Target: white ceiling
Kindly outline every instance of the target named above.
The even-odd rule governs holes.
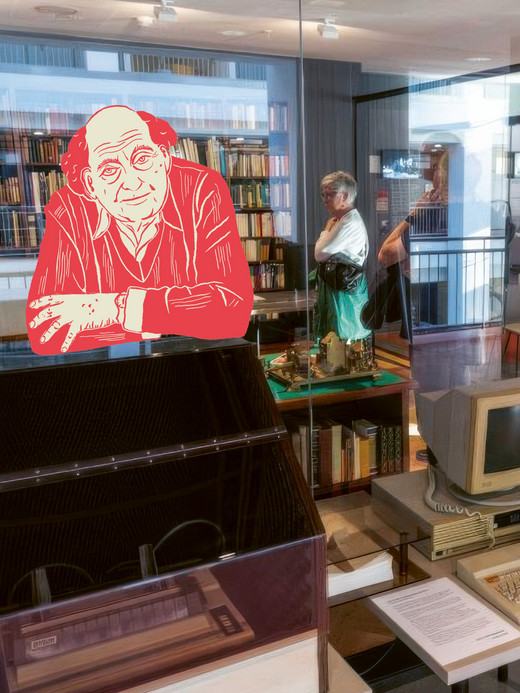
[[[515,0],[366,0],[301,0],[303,55],[307,57],[360,62],[366,71],[438,76],[461,74],[520,62],[520,2]],[[135,17],[154,17],[154,0],[48,0],[0,0],[0,28],[51,34],[62,34],[92,38],[115,39],[155,44],[292,56],[300,54],[299,0],[265,0],[261,3],[244,0],[178,0],[175,5],[179,20],[174,23],[155,23],[140,28]],[[339,33],[339,40],[324,40],[317,32],[318,23],[333,14]],[[43,14],[34,10],[38,4],[77,9],[73,19],[60,19],[49,13]],[[245,36],[223,36],[221,31],[245,31]],[[480,57],[489,60],[477,62]]]

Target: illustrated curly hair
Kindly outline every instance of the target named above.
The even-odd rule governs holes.
[[[86,127],[92,118],[100,112],[100,110],[89,119],[86,125],[82,127],[75,133],[70,142],[66,153],[62,159],[61,166],[64,173],[67,177],[69,187],[79,195],[85,195],[87,192],[85,188],[82,175],[84,170],[89,168],[88,158],[89,154],[86,139]],[[157,145],[166,147],[167,150],[176,144],[177,134],[170,124],[144,111],[133,111],[147,124],[152,141]],[[123,106],[114,106],[118,108],[128,108]],[[113,108],[113,105],[105,108]]]

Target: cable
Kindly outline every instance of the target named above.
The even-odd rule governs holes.
[[[37,567],[44,569],[62,567],[72,569],[78,572],[88,579],[88,581],[94,586],[94,581],[87,571],[80,567],[72,564],[62,563],[54,563],[52,564],[45,564]],[[10,591],[8,595],[7,603],[11,604],[16,590],[19,585],[27,578],[32,574],[32,570],[24,574],[15,584]]]
[[[428,485],[424,494],[424,501],[428,507],[436,512],[441,513],[464,515],[471,518],[476,517],[486,523],[488,528],[486,536],[490,542],[488,548],[492,548],[495,544],[495,538],[493,528],[482,514],[478,511],[470,511],[467,507],[458,505],[452,505],[446,502],[440,502],[433,499],[433,495],[436,489],[436,484],[435,469],[432,464],[428,464]]]
[[[502,507],[517,507],[520,503],[519,499],[507,501],[502,501],[496,500],[492,495],[485,498],[475,498],[466,496],[463,492],[457,490],[453,485],[449,487],[449,492],[455,497],[459,499],[473,504],[480,505]],[[520,487],[515,487],[515,489],[509,489],[504,493],[510,493],[514,491],[518,491]]]
[[[225,537],[223,531],[216,523],[203,519],[196,520],[192,520],[181,523],[170,530],[163,536],[153,549],[154,554],[165,541],[180,530],[188,526],[200,524],[208,525],[217,530],[220,538],[221,545],[219,553],[224,553],[225,549]]]
[[[380,658],[372,665],[367,669],[362,672],[358,673],[358,674],[361,678],[371,671],[386,657],[396,644],[397,640],[394,640]]]

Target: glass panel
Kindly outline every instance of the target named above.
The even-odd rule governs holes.
[[[255,291],[282,290],[285,286],[285,252],[298,230],[296,195],[297,139],[296,65],[295,60],[178,49],[170,50],[151,46],[131,47],[75,41],[8,37],[2,45],[3,82],[0,97],[0,163],[1,167],[0,210],[0,285],[2,293],[0,328],[2,341],[26,335],[25,304],[45,228],[45,207],[53,194],[67,182],[60,164],[73,134],[99,109],[116,104],[151,113],[171,125],[179,135],[171,155],[207,166],[222,175],[230,192],[243,251],[248,261],[251,281]],[[262,314],[252,325],[248,337],[256,340]],[[245,43],[242,36],[232,36],[234,50]],[[138,356],[143,348],[129,344],[126,351]],[[5,349],[27,350],[27,345],[19,341]],[[74,271],[85,272],[85,261],[80,252],[82,265]],[[71,349],[84,348],[79,337]],[[171,277],[171,283],[182,283],[182,277]],[[111,337],[107,343],[111,349],[118,340]],[[177,332],[173,323],[165,332]],[[96,261],[105,267],[95,250]],[[160,285],[169,284],[159,277]]]
[[[306,663],[302,676],[315,681],[314,691],[326,691],[326,630],[325,543],[317,513],[296,463],[253,346],[244,342],[205,349],[151,354],[140,357],[1,372],[8,459],[0,473],[5,512],[0,534],[10,560],[3,564],[0,597],[0,634],[10,690],[69,691],[91,693],[111,690],[115,684],[138,685],[165,675],[169,684],[198,674],[197,667],[221,668],[220,659],[233,654],[235,664],[260,653],[274,656],[286,645],[301,653]]]

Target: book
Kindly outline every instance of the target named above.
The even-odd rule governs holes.
[[[330,426],[323,426],[320,431],[319,436],[319,442],[320,448],[319,452],[320,458],[319,482],[321,487],[330,487],[332,484],[332,430]]]
[[[403,461],[402,444],[402,428],[400,425],[394,426],[394,472],[402,472]]]
[[[353,458],[354,452],[353,439],[349,432],[351,430],[344,426],[343,431],[343,451],[342,462],[343,466],[342,471],[342,479],[344,482],[353,480]]]
[[[312,486],[314,482],[311,475],[311,471],[309,463],[310,458],[309,449],[309,426],[302,424],[299,425],[300,443],[300,457],[302,469],[307,482]]]
[[[346,438],[350,439],[351,459],[351,469],[349,477],[347,480],[351,481],[356,480],[361,478],[360,450],[359,441],[359,437],[353,430],[346,426],[343,426]]]
[[[343,428],[342,424],[336,423],[331,426],[332,432],[332,454],[331,458],[332,466],[332,484],[338,484],[342,482],[342,440]]]
[[[320,467],[319,438],[321,427],[321,423],[313,422],[311,433],[310,448],[310,469],[312,473],[312,483],[314,487],[320,485]]]
[[[369,438],[360,435],[358,436],[359,446],[359,458],[360,478],[366,478],[370,476],[370,451],[369,447],[370,443]]]
[[[359,419],[353,421],[352,426],[353,430],[357,433],[362,436],[368,437],[370,435],[377,433],[379,425],[365,419]]]

